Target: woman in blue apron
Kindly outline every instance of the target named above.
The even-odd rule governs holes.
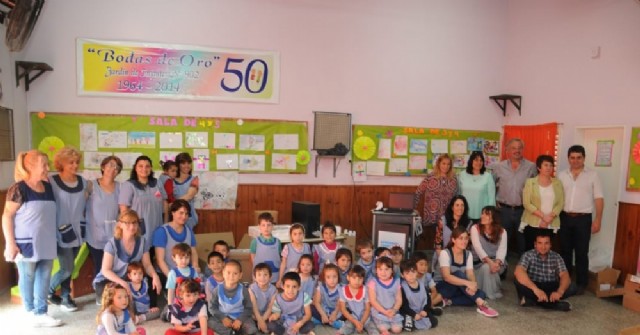
[[[199,178],[196,176],[192,176],[192,166],[193,162],[191,157],[188,153],[184,152],[176,156],[175,161],[178,166],[178,170],[176,178],[172,180],[174,184],[173,191],[173,195],[176,200],[181,199],[186,200],[189,204],[191,209],[190,216],[187,221],[186,225],[193,230],[198,221],[198,217],[195,209],[194,202],[195,197],[197,194],[199,186]]]
[[[53,318],[48,315],[47,295],[51,276],[53,261],[57,254],[56,241],[51,237],[56,235],[56,223],[55,219],[57,210],[51,185],[47,181],[48,164],[47,156],[36,150],[19,153],[16,160],[15,173],[16,182],[8,190],[2,221],[3,233],[6,240],[4,254],[5,260],[16,262],[19,276],[18,284],[23,305],[28,313],[34,314],[34,318],[29,319],[32,325],[38,327],[53,327],[61,325],[61,321]]]

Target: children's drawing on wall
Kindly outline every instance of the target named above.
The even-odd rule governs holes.
[[[428,148],[428,140],[424,139],[410,139],[409,153],[414,154],[427,154]]]
[[[297,150],[299,147],[299,138],[298,134],[274,134],[274,150]]]
[[[499,156],[485,156],[485,166],[487,167],[491,165],[499,162],[500,161]]]
[[[265,171],[265,155],[240,155],[239,162],[240,160],[239,169],[242,171]]]
[[[214,133],[214,138],[213,147],[219,149],[235,149],[236,147],[236,134],[234,133]]]
[[[128,133],[128,148],[156,148],[156,134],[157,133],[153,132],[134,131]]]
[[[409,157],[409,169],[412,170],[421,170],[426,172],[427,166],[427,158],[428,157],[424,156],[413,155]]]
[[[188,148],[207,148],[208,146],[208,133],[206,132],[185,132],[185,147]]]
[[[393,158],[389,160],[389,164],[388,168],[390,173],[405,173],[409,170],[407,170],[408,166],[408,160],[405,158]]]
[[[484,140],[483,138],[473,137],[469,137],[467,140],[467,150],[471,152],[474,151],[482,151],[484,147]]]
[[[97,124],[93,123],[85,123],[83,124],[79,124],[80,140],[80,151],[97,151],[98,147]]]
[[[175,157],[181,152],[177,151],[160,151],[159,156],[158,162],[161,161],[165,162],[169,160],[175,161]]]
[[[99,148],[127,148],[127,132],[123,131],[99,131],[98,136],[98,144]]]
[[[450,154],[463,154],[467,153],[467,142],[463,140],[454,140],[450,142],[451,151],[450,149]]]
[[[405,156],[407,155],[408,147],[408,136],[404,135],[399,135],[394,137],[394,152],[395,156]]]
[[[495,140],[485,140],[484,143],[484,153],[487,154],[493,154],[495,155],[499,154],[499,141]]]
[[[444,139],[434,139],[432,140],[431,141],[431,152],[434,154],[438,154],[447,153],[448,151],[448,140]]]
[[[467,164],[469,157],[469,155],[453,155],[453,167],[456,168],[465,168]]]
[[[112,155],[112,153],[110,152],[94,152],[86,151],[83,153],[84,163],[84,168],[87,169],[95,169],[100,170],[100,165],[103,159],[107,157]]]
[[[142,155],[142,153],[136,152],[114,152],[114,155],[120,158],[123,164],[123,170],[131,170],[133,167],[137,158],[138,157]]]
[[[238,170],[239,166],[238,161],[238,154],[216,154],[216,166],[217,170]]]
[[[367,170],[367,175],[372,176],[384,176],[385,174],[386,162],[384,161],[367,161],[367,165],[366,172]]]
[[[352,172],[353,180],[356,182],[360,182],[365,181],[367,180],[366,161],[358,161],[353,163],[352,168]]]
[[[381,139],[379,140],[378,149],[378,159],[390,159],[391,157],[391,139]]]
[[[210,171],[210,154],[209,149],[194,149],[192,158],[193,162],[192,164],[194,171]]]
[[[226,172],[206,172],[198,174],[200,183],[198,193],[195,199],[195,207],[198,209],[230,209],[232,210],[236,208],[237,191],[238,181],[238,173],[236,172],[224,171]]]
[[[293,154],[289,154],[273,153],[271,158],[272,162],[272,169],[281,170],[296,170],[296,156]]]
[[[242,150],[261,151],[265,151],[265,139],[264,135],[245,134],[241,134],[240,137],[239,149]]]
[[[160,139],[160,143],[159,147],[165,149],[183,149],[183,137],[181,132],[161,132],[159,137]]]

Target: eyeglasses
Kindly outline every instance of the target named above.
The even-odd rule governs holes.
[[[126,225],[136,225],[140,222],[136,221],[118,221]]]

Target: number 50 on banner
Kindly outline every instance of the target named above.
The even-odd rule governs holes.
[[[189,46],[128,42],[103,41],[84,39],[78,39],[77,46],[78,95],[123,96],[129,97],[240,101],[277,103],[279,90],[279,53],[272,52],[237,50]]]

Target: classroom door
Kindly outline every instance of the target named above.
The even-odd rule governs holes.
[[[597,171],[603,187],[605,204],[603,214],[602,227],[599,233],[592,235],[589,252],[590,268],[606,266],[611,266],[615,244],[618,207],[622,169],[622,148],[624,132],[624,127],[612,127],[576,128],[575,143],[581,143],[585,148],[586,152],[585,167]],[[595,166],[598,141],[613,141],[611,166]],[[567,159],[566,151],[565,153],[559,153],[559,159]]]

